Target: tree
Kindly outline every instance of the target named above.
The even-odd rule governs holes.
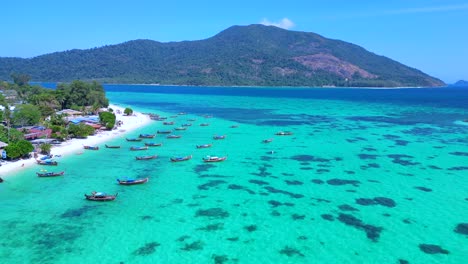
[[[132,109],[127,107],[127,108],[124,109],[124,114],[127,115],[132,115],[133,114],[133,110]]]
[[[41,153],[42,154],[49,155],[51,151],[52,145],[48,143],[44,143],[40,145]]]
[[[7,153],[7,157],[14,159],[21,157],[24,157],[34,150],[34,148],[31,143],[25,140],[19,140],[19,141],[11,143],[6,147],[5,146],[5,150]]]
[[[81,123],[77,125],[71,124],[69,125],[68,132],[70,135],[74,135],[76,137],[86,137],[90,135],[94,134],[94,128],[88,125],[82,124],[84,123]]]
[[[23,139],[16,142],[16,144],[20,149],[22,157],[23,156],[25,156],[34,150],[34,148],[32,144],[28,141]]]
[[[24,104],[22,105],[18,105],[15,110],[13,114],[13,118],[12,120],[14,125],[20,126],[29,125],[34,125],[38,124],[41,118],[41,113],[38,107],[30,104]]]
[[[115,114],[108,112],[100,112],[99,115],[100,123],[106,127],[106,129],[110,130],[113,129],[113,128],[115,124],[116,118]]]
[[[22,86],[26,84],[30,81],[31,77],[30,75],[24,74],[13,73],[12,72],[11,77],[13,80],[13,82],[19,86]]]

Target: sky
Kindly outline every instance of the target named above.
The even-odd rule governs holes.
[[[328,38],[337,39],[356,44],[374,53],[388,57],[449,83],[462,79],[468,80],[468,0],[394,0],[390,1],[368,0],[227,0],[58,0],[5,0],[0,6],[0,57],[16,57],[29,58],[49,53],[74,49],[85,49],[120,43],[136,39],[149,39],[164,42],[206,39],[233,25],[263,24],[276,26],[295,31],[313,32]]]

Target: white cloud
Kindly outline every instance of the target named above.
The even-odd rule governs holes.
[[[295,26],[295,25],[290,19],[286,18],[284,18],[277,22],[273,22],[268,20],[269,19],[264,18],[260,23],[260,24],[268,26],[274,26],[285,29],[289,29]]]

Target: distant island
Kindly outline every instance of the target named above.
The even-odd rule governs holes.
[[[119,44],[84,50],[72,50],[48,54],[26,59],[22,58],[0,58],[0,80],[9,80],[12,73],[30,75],[33,81],[48,82],[69,82],[76,79],[87,81],[92,80],[107,83],[143,83],[180,85],[233,86],[313,86],[358,87],[426,87],[445,86],[444,82],[415,69],[383,56],[372,53],[357,45],[342,41],[329,39],[314,33],[290,31],[271,26],[251,25],[247,26],[233,26],[208,39],[202,40],[163,43],[151,40],[134,40]]]
[[[467,87],[468,89],[468,81],[464,80],[460,80],[455,83],[450,85],[452,87]]]

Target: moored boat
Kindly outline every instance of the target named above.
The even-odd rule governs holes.
[[[157,157],[157,155],[149,155],[147,156],[136,156],[136,160],[145,160],[156,159]]]
[[[149,179],[147,176],[146,178],[136,179],[129,179],[123,180],[117,179],[118,183],[121,185],[132,185],[141,184],[145,183],[149,181]]]
[[[157,135],[153,134],[141,134],[140,133],[139,138],[153,138]]]
[[[167,136],[168,139],[172,139],[181,138],[181,135],[176,135],[172,134]]]
[[[169,159],[173,162],[175,162],[186,161],[192,159],[192,155],[188,155],[190,156],[180,157],[172,157]]]
[[[175,130],[185,130],[188,128],[186,127],[179,127],[175,128]]]
[[[201,123],[200,126],[209,126],[209,123]]]
[[[213,145],[211,144],[205,144],[201,145],[196,145],[196,148],[200,149],[201,148],[209,148]]]
[[[121,148],[121,146],[117,145],[109,145],[105,144],[106,149],[107,148],[111,148],[116,149],[117,148]]]
[[[289,131],[280,131],[275,134],[277,135],[282,135],[280,136],[289,135],[293,135],[293,132]]]
[[[162,143],[148,142],[143,143],[146,145],[144,146],[154,147],[161,146],[164,144]]]
[[[269,143],[273,141],[273,139],[271,138],[267,139],[266,139],[261,142],[265,143]]]
[[[224,139],[227,137],[224,135],[216,135],[212,137],[214,138],[212,139],[219,140]]]
[[[188,127],[193,125],[190,123],[186,123],[181,125],[183,127]]]
[[[90,195],[86,194],[84,194],[86,199],[88,200],[95,201],[114,201],[118,194],[117,192],[115,195],[109,195],[105,193],[101,192],[92,192]]]
[[[87,145],[83,146],[85,148],[83,149],[94,150],[99,150],[99,147],[97,146],[85,146]]]
[[[148,148],[148,146],[143,146],[139,147],[135,146],[131,146],[133,147],[130,147],[130,150],[134,151],[143,150],[147,150]]]
[[[222,157],[212,156],[208,156],[202,159],[204,160],[202,161],[207,162],[220,162],[226,160],[227,158],[226,156]]]
[[[40,177],[48,177],[63,176],[65,172],[63,171],[61,172],[36,172],[37,176]]]
[[[187,121],[194,122],[192,121],[196,121],[196,119],[187,119]]]
[[[236,125],[231,125],[230,128],[238,128],[240,126]]]
[[[46,165],[57,166],[58,164],[58,162],[53,160],[36,160],[39,165]]]
[[[173,131],[169,130],[158,130],[157,133],[160,134],[169,134]]]
[[[163,125],[174,125],[174,122],[172,121],[170,122],[163,122]]]
[[[143,140],[140,138],[126,138],[127,141],[132,142],[138,142]]]

